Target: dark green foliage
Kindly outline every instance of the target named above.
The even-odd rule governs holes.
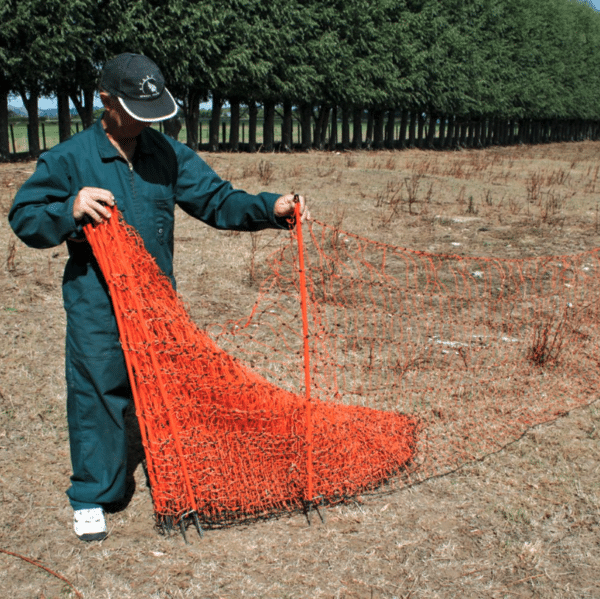
[[[292,108],[314,123],[317,146],[326,142],[323,136],[330,114],[341,115],[345,122],[354,114],[371,111],[376,138],[381,142],[384,114],[405,113],[403,126],[414,132],[441,118],[469,124],[494,117],[501,119],[575,119],[600,120],[600,14],[579,0],[270,0],[41,0],[0,0],[0,153],[6,152],[5,111],[7,93],[20,93],[33,118],[38,95],[68,92],[86,125],[92,121],[92,100],[102,62],[119,51],[144,52],[159,64],[187,119],[188,143],[195,147],[200,102],[213,97],[215,109],[212,138],[218,146],[219,107],[228,101],[237,113],[261,105],[266,115],[274,115],[282,106],[286,129],[291,127]],[[272,138],[272,124],[265,124],[265,141]]]

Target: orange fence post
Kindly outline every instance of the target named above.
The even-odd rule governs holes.
[[[305,500],[310,506],[314,500],[313,492],[313,438],[311,392],[310,359],[309,329],[308,322],[308,300],[306,282],[306,274],[304,256],[304,245],[300,209],[300,205],[297,194],[294,199],[295,203],[295,214],[297,241],[298,245],[299,277],[301,304],[303,335],[304,363],[305,397],[306,429],[306,454],[307,484]]]

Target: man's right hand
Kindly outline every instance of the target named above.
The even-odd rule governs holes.
[[[115,201],[112,192],[104,189],[92,187],[84,187],[78,193],[73,205],[73,215],[75,220],[79,221],[86,215],[90,217],[94,222],[99,223],[105,219],[109,219],[111,214],[105,206],[115,206]]]

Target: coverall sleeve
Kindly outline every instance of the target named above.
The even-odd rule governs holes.
[[[279,194],[265,192],[255,195],[239,190],[234,189],[231,183],[222,179],[199,157],[187,147],[183,147],[178,157],[177,202],[182,209],[192,216],[218,229],[254,231],[270,228],[288,229],[287,219],[275,217],[274,206]]]
[[[8,216],[10,224],[17,236],[26,244],[31,247],[43,249],[59,245],[69,237],[80,231],[81,227],[76,222],[73,215],[73,206],[76,196],[71,194],[71,187],[67,169],[61,162],[50,155],[46,154],[41,157],[33,174],[18,191]]]

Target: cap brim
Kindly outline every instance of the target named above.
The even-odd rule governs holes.
[[[127,113],[138,121],[147,122],[155,122],[168,119],[176,115],[178,111],[178,107],[169,91],[165,88],[161,96],[154,100],[136,100],[126,99],[119,97],[119,101]]]

